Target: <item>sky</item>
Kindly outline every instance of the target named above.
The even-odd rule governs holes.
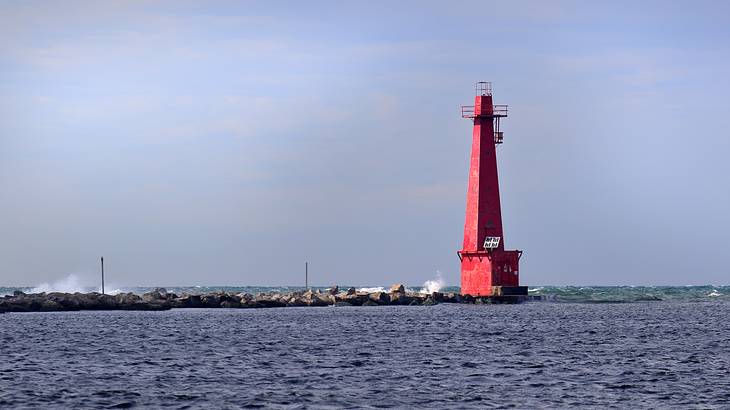
[[[510,114],[502,123],[506,141],[497,149],[506,247],[523,250],[520,281],[528,285],[655,285],[730,284],[730,131],[730,2],[413,1],[333,2],[117,1],[0,1],[0,228],[0,286],[30,286],[72,275],[96,281],[100,255],[105,257],[107,280],[125,286],[220,285],[301,285],[306,261],[310,262],[310,285],[387,285],[394,283],[419,284],[440,274],[448,285],[458,285],[471,132],[471,123],[459,116],[459,105],[473,103],[475,81],[492,81],[495,104],[509,104]]]

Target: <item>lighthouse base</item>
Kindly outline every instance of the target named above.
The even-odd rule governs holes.
[[[524,296],[528,295],[528,286],[492,286],[492,292],[493,296]]]
[[[492,296],[527,295],[527,287],[519,286],[519,260],[522,252],[516,250],[504,251],[496,249],[491,251],[462,251],[458,252],[461,262],[461,294],[475,296]]]

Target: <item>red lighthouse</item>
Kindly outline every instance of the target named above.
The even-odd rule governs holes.
[[[493,105],[491,82],[477,82],[476,87],[476,94],[474,106],[461,106],[462,117],[473,119],[473,132],[463,245],[462,250],[457,252],[461,262],[461,293],[478,296],[527,295],[527,287],[519,286],[519,260],[523,251],[515,250],[505,250],[500,201],[496,153],[496,146],[502,143],[503,134],[500,130],[500,119],[507,116],[507,105]]]

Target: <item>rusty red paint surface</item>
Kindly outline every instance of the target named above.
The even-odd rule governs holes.
[[[476,96],[473,111],[462,109],[462,113],[469,112],[465,116],[474,120],[471,153],[463,247],[459,254],[461,261],[461,293],[476,296],[492,296],[492,286],[519,286],[519,259],[522,251],[504,250],[504,240],[501,211],[496,154],[495,129],[495,119],[506,116],[506,106],[495,111],[492,99],[490,84],[488,92]],[[484,242],[487,237],[500,237],[499,245],[493,249],[484,249]]]

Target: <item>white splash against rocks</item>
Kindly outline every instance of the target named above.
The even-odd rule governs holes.
[[[70,274],[62,279],[52,282],[44,282],[35,287],[30,290],[30,293],[39,293],[62,292],[66,293],[87,292],[89,288],[82,285],[78,275],[74,274]]]
[[[364,292],[369,293],[382,292],[386,292],[386,289],[383,287],[363,287],[355,289],[358,292]]]
[[[440,291],[446,285],[445,281],[442,276],[441,272],[437,270],[435,279],[425,281],[421,290],[420,289],[420,293],[429,294]]]

